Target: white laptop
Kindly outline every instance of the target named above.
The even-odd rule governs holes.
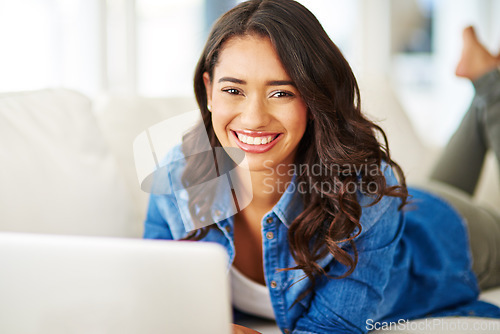
[[[200,333],[231,334],[231,312],[228,279],[226,272],[227,256],[222,246],[211,243],[108,238],[0,233],[0,333],[9,334],[84,334],[149,334],[164,333],[181,334]]]

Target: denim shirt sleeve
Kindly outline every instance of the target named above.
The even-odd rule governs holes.
[[[167,196],[151,195],[150,197],[148,209],[147,214],[144,225],[144,232],[143,237],[147,239],[162,239],[169,240],[173,239],[173,237],[167,222],[163,213],[162,215],[162,211],[173,211],[175,204],[175,198],[170,198],[173,196]]]
[[[293,333],[298,334],[333,333],[367,333],[368,319],[379,319],[387,309],[395,302],[384,291],[389,284],[391,274],[390,270],[397,253],[398,243],[401,238],[404,227],[404,218],[398,207],[400,202],[398,198],[385,197],[382,201],[372,207],[365,208],[370,219],[367,223],[367,230],[358,237],[356,244],[359,258],[357,266],[352,274],[342,279],[321,278],[316,285],[308,310],[297,320]],[[345,266],[334,260],[328,266],[328,275],[337,276],[345,273]],[[352,250],[347,250],[352,254]]]
[[[161,165],[165,167],[168,172],[165,174],[158,174],[154,182],[161,186],[164,191],[159,194],[153,193],[150,195],[148,208],[144,225],[144,230],[143,237],[147,239],[162,239],[169,240],[178,239],[185,235],[186,232],[182,220],[181,214],[178,207],[173,185],[171,171],[177,167],[176,162],[181,160],[183,156],[180,145],[176,145],[162,160]]]

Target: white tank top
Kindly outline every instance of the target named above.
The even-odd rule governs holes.
[[[230,277],[231,285],[232,303],[234,307],[243,312],[265,318],[274,320],[275,316],[273,310],[269,291],[267,286],[255,282],[244,275],[233,266],[232,265],[230,270],[231,274]]]

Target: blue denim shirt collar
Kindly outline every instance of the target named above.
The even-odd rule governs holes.
[[[297,189],[297,176],[294,174],[290,183],[287,188],[271,211],[278,217],[281,223],[282,223],[288,228],[295,219],[303,210],[303,202],[299,192]],[[233,202],[232,194],[226,187],[224,183],[218,183],[214,202],[212,206],[211,215],[213,219],[220,228],[224,228],[228,223],[232,223],[232,218],[237,212],[236,208]],[[231,202],[231,206],[227,204]]]
[[[294,174],[290,183],[286,190],[282,195],[280,199],[277,204],[273,207],[272,211],[287,228],[289,228],[291,224],[295,219],[303,210],[303,202],[297,187],[297,178],[296,174]]]

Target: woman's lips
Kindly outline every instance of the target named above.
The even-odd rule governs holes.
[[[281,133],[271,132],[261,132],[239,131],[231,131],[237,145],[244,151],[250,153],[263,153],[269,150],[281,139],[282,135]]]

